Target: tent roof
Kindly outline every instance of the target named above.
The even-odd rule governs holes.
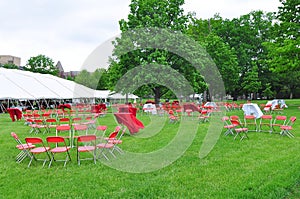
[[[108,98],[111,99],[126,99],[126,95],[125,95],[118,93],[111,93]],[[133,94],[128,94],[128,99],[138,99],[139,97]]]
[[[95,90],[89,88],[71,81],[60,78],[52,75],[46,74],[34,73],[27,71],[23,71],[14,69],[10,69],[0,68],[1,79],[0,80],[0,99],[10,99],[8,98],[17,99],[44,99],[42,98],[51,99],[59,99],[82,98],[90,98],[94,97]]]
[[[69,80],[64,79],[48,74],[44,74],[36,73],[14,69],[8,69],[0,67],[0,99],[28,99],[32,100],[37,99],[63,99],[86,98],[100,98],[105,99],[109,98],[114,99],[125,99],[127,96],[107,90],[94,90],[82,85]],[[127,98],[134,99],[140,98],[135,95],[129,94]]]

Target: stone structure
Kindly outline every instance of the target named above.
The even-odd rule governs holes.
[[[20,66],[21,64],[21,58],[9,55],[0,55],[0,64],[4,65],[5,64],[13,64],[17,66]]]

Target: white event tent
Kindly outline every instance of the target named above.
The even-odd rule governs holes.
[[[87,87],[68,80],[64,79],[51,75],[47,74],[33,73],[32,72],[13,69],[0,68],[0,100],[7,99],[21,99],[25,100],[50,99],[67,99],[90,98],[113,99],[117,99],[122,95],[111,95],[115,93],[108,90],[94,90]],[[133,95],[129,95],[131,99],[138,98],[138,96]]]

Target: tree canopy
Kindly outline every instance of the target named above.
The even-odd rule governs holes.
[[[35,72],[39,73],[46,74],[58,75],[58,68],[54,65],[54,61],[50,58],[44,55],[37,55],[39,56],[32,57],[29,59],[25,67],[25,70],[32,71],[30,72]]]
[[[160,45],[162,43],[167,46],[176,40],[173,38],[166,38],[164,28],[173,31],[185,32],[187,27],[188,17],[184,15],[183,9],[180,7],[184,4],[184,0],[132,0],[130,7],[130,13],[127,21],[123,19],[120,22],[120,28],[122,32],[121,38],[116,40],[114,54],[115,58],[111,63],[109,70],[109,73],[112,78],[110,79],[112,84],[115,85],[121,76],[138,66],[145,67],[154,66],[162,69],[158,73],[165,74],[165,78],[169,81],[170,85],[176,84],[179,88],[182,84],[176,77],[170,75],[172,70],[175,70],[181,74],[184,74],[187,79],[192,80],[196,80],[193,86],[195,90],[200,90],[200,87],[204,85],[196,82],[204,81],[200,74],[195,71],[187,61],[178,55],[162,48]],[[138,76],[134,77],[136,82],[149,82],[149,84],[141,83],[140,88],[132,88],[135,93],[142,92],[146,95],[154,94],[155,100],[158,104],[159,99],[170,90],[169,85],[162,85],[158,83],[156,75],[152,74],[152,75],[145,73],[144,76]],[[124,92],[128,92],[129,88],[118,90],[119,88],[114,87],[114,90]],[[164,66],[169,67],[169,72],[163,70]],[[160,46],[159,48],[154,48],[155,45]],[[152,29],[152,27],[156,27],[158,29]],[[130,37],[125,37],[129,33]],[[176,44],[180,45],[177,41]],[[134,30],[139,29],[139,31]]]

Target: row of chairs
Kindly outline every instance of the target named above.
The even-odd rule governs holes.
[[[199,113],[197,112],[198,115],[197,118],[199,121],[200,122],[208,122],[211,114],[212,112],[212,110],[208,110],[204,109],[199,112]],[[172,110],[169,110],[168,115],[169,113],[169,122],[172,123],[176,123],[180,121],[181,116],[182,116],[180,112],[176,112]],[[188,109],[184,112],[186,113],[186,117],[190,117],[193,118],[194,116],[193,111],[190,109]]]
[[[80,117],[68,118],[58,118],[60,119],[52,118],[35,118],[37,119],[27,118],[26,120],[26,124],[31,127],[29,132],[32,133],[50,133],[51,129],[54,129],[59,126],[64,125],[74,126],[77,125],[87,125],[89,129],[90,128],[95,128],[96,126],[96,118],[95,118],[91,116],[84,118],[84,119]]]
[[[222,120],[224,123],[224,127],[226,130],[227,131],[223,134],[226,135],[230,135],[228,134],[234,135],[234,139],[236,139],[239,135],[240,139],[241,140],[242,140],[246,138],[249,138],[247,134],[249,129],[241,122],[239,117],[235,115],[229,117],[228,116],[224,116],[223,115]]]
[[[239,135],[243,134],[244,136],[240,138],[244,138],[249,136],[247,136],[248,131],[263,132],[278,133],[281,135],[285,135],[289,137],[294,137],[293,133],[290,131],[293,129],[292,126],[295,122],[297,117],[293,116],[291,116],[287,121],[287,117],[282,115],[278,115],[273,119],[273,115],[264,115],[260,117],[259,122],[256,121],[258,120],[254,117],[256,116],[250,115],[244,116],[244,122],[241,122],[240,118],[238,116],[234,115],[234,116],[227,117],[229,116],[225,116],[221,119],[224,123],[224,128],[228,130],[223,134],[227,135],[231,134],[236,136],[234,137],[235,139],[237,135]]]
[[[25,137],[25,145],[21,142],[16,133],[12,132],[11,135],[17,143],[16,148],[20,151],[16,158],[16,162],[21,163],[27,156],[30,160],[28,166],[29,168],[33,161],[43,161],[43,168],[48,160],[49,162],[48,168],[50,167],[54,161],[63,161],[66,167],[67,162],[71,161],[71,157],[69,152],[72,147],[66,144],[66,137],[58,136],[48,136],[46,139],[47,144],[39,137]],[[122,137],[126,131],[126,128],[122,128],[118,125],[113,132],[107,137],[93,135],[82,135],[76,137],[76,150],[77,162],[79,166],[81,160],[93,160],[95,164],[97,159],[103,157],[107,160],[109,160],[107,153],[109,153],[115,158],[114,150],[122,154],[123,152],[121,148],[118,145],[122,144]],[[86,152],[90,152],[92,155],[92,157],[85,158],[81,158],[80,154]],[[57,154],[62,154],[63,152],[67,156],[63,159],[57,159]],[[105,132],[107,128],[106,126],[98,126],[97,129]],[[45,154],[41,160],[41,154]]]

